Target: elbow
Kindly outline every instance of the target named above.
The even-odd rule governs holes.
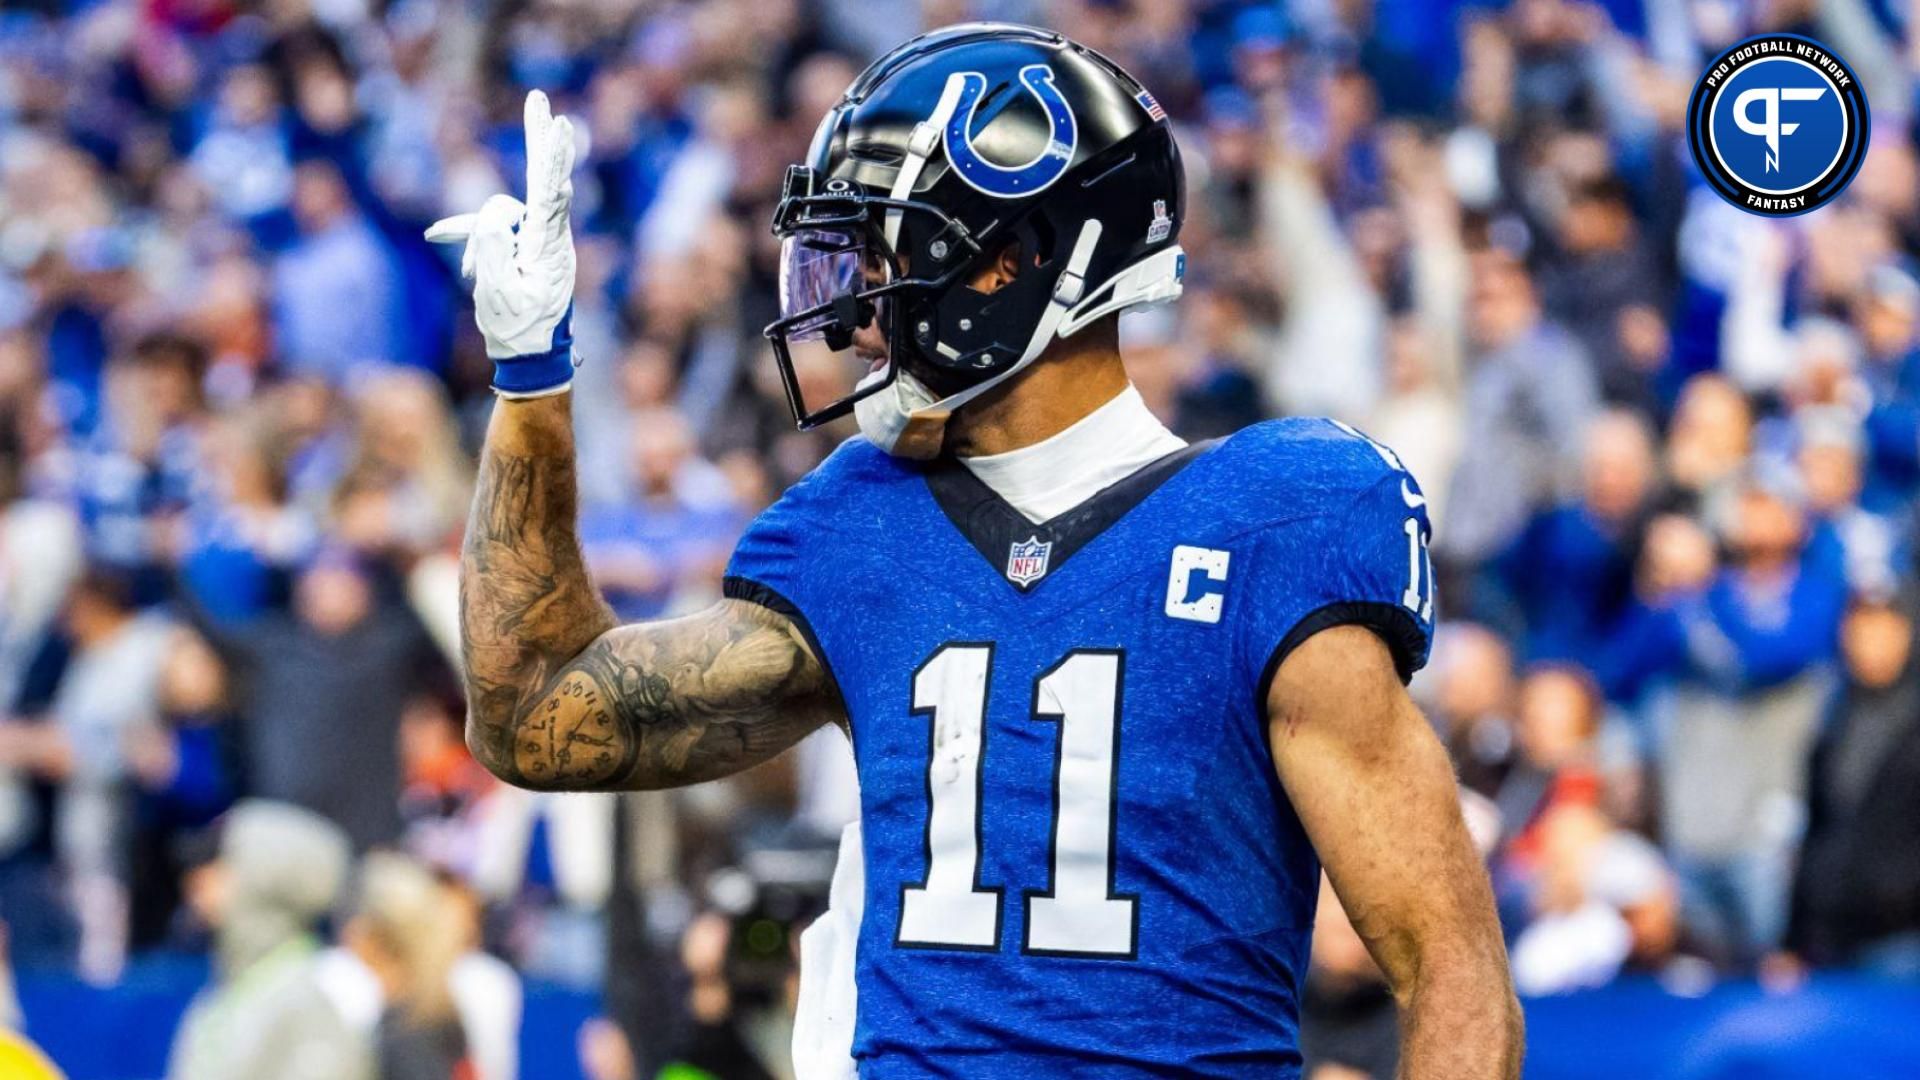
[[[1496,961],[1463,960],[1430,968],[1406,994],[1396,994],[1404,1030],[1445,1031],[1454,1053],[1473,1062],[1473,1075],[1519,1080],[1525,1050],[1525,1020],[1502,949]]]
[[[1484,989],[1474,997],[1462,1000],[1478,1000],[1471,1016],[1461,1016],[1450,1026],[1457,1034],[1463,1045],[1479,1047],[1474,1055],[1483,1071],[1479,1074],[1506,1080],[1517,1080],[1521,1077],[1525,1046],[1525,1016],[1507,972],[1503,969],[1496,974],[1479,980]]]
[[[1454,992],[1473,995],[1486,1019],[1485,1026],[1505,1037],[1501,1040],[1518,1060],[1519,1049],[1524,1043],[1524,1014],[1517,996],[1509,962],[1504,946],[1487,949],[1487,955],[1475,958],[1470,964],[1463,964],[1457,974]],[[1480,987],[1479,992],[1470,991],[1468,987]]]
[[[464,728],[464,741],[470,756],[494,777],[510,785],[525,788],[533,788],[518,766],[514,748],[514,734],[520,730],[522,693],[516,683],[510,680],[493,681],[477,678],[471,673],[472,657],[468,652],[469,673],[464,684],[467,707]]]
[[[504,783],[529,790],[543,790],[542,786],[529,780],[518,767],[513,752],[511,732],[516,729],[513,720],[497,723],[487,722],[477,710],[470,708],[464,732],[465,743],[471,757],[490,774]]]
[[[521,767],[514,752],[511,732],[517,729],[517,718],[498,726],[474,721],[471,714],[465,729],[465,743],[471,756],[494,777],[511,786],[535,792],[581,791],[579,785],[570,785],[564,776],[557,774],[540,775],[537,769],[533,775]]]
[[[1492,1051],[1488,1056],[1490,1064],[1497,1063],[1498,1067],[1494,1074],[1509,1080],[1517,1080],[1521,1075],[1525,1044],[1525,1015],[1516,994],[1508,967],[1504,963],[1482,980],[1490,987],[1484,1006],[1487,1016],[1486,1028]]]
[[[466,746],[471,757],[496,778],[511,784],[517,784],[519,779],[512,768],[510,749],[500,745],[501,740],[492,736],[483,725],[475,721],[471,709],[464,733]]]
[[[1509,984],[1504,996],[1504,1004],[1506,1016],[1505,1033],[1504,1075],[1517,1080],[1521,1076],[1525,1050],[1525,1019],[1523,1011]]]
[[[1510,979],[1502,979],[1501,1005],[1505,1042],[1511,1067],[1511,1074],[1517,1076],[1525,1044],[1525,1015],[1512,986]]]

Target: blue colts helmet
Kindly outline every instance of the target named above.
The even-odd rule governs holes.
[[[1022,26],[982,23],[948,27],[911,40],[869,66],[820,124],[805,164],[790,167],[772,228],[782,240],[781,318],[767,327],[793,413],[803,429],[846,415],[864,399],[890,391],[904,413],[938,419],[1031,363],[1049,344],[1115,312],[1169,301],[1179,296],[1185,258],[1176,242],[1184,210],[1183,170],[1165,113],[1149,92],[1112,61],[1055,33]],[[851,394],[825,405],[804,400],[796,364],[857,361],[874,364]],[[989,293],[968,285],[1011,244],[1020,252],[1020,271],[1012,281]],[[920,457],[939,424],[920,432]]]

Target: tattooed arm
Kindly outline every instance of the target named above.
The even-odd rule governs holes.
[[[588,576],[576,534],[576,487],[569,393],[497,404],[490,428],[462,557],[461,616],[468,702],[467,741],[477,759],[496,775],[519,786],[548,790],[650,789],[695,783],[731,774],[771,758],[815,728],[842,718],[839,702],[822,666],[790,619],[747,601],[727,600],[686,618],[619,627]]]

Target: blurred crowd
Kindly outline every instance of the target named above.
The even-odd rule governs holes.
[[[1121,61],[1173,114],[1188,170],[1186,298],[1121,325],[1132,378],[1165,421],[1199,440],[1278,414],[1332,414],[1397,449],[1429,494],[1442,615],[1431,666],[1413,685],[1459,765],[1472,829],[1487,853],[1523,994],[1563,993],[1641,971],[1683,990],[1735,975],[1786,985],[1818,967],[1920,981],[1920,547],[1920,168],[1912,124],[1920,32],[1898,0],[265,0],[16,0],[0,5],[0,917],[13,964],[110,984],[154,950],[211,955],[213,987],[180,1030],[178,1076],[277,1076],[233,1049],[236,1031],[342,1049],[328,1076],[512,1078],[521,976],[603,989],[607,1013],[579,1042],[589,1076],[780,1075],[792,933],[822,902],[836,831],[856,810],[845,743],[830,735],[734,782],[628,798],[539,797],[497,785],[465,755],[454,651],[456,558],[490,374],[452,261],[419,238],[425,223],[519,185],[519,101],[536,86],[583,122],[576,193],[582,533],[593,572],[624,619],[703,607],[742,525],[851,430],[793,431],[759,328],[775,316],[776,246],[765,229],[781,173],[864,62],[924,27],[983,17],[1051,25]],[[1844,199],[1804,219],[1762,220],[1719,201],[1686,156],[1684,100],[1713,52],[1762,29],[1812,34],[1854,65],[1873,105],[1871,154]],[[1307,1000],[1309,1050],[1329,1076],[1391,1072],[1391,1003],[1328,893]],[[857,372],[807,368],[810,400],[838,396]]]

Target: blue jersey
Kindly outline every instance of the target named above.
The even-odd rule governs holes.
[[[853,439],[753,523],[730,564],[727,593],[784,611],[809,635],[845,700],[861,786],[867,892],[857,948],[855,1055],[865,1076],[1294,1075],[1300,1068],[1296,1021],[1318,886],[1319,863],[1274,773],[1263,695],[1275,669],[1296,644],[1334,624],[1365,624],[1385,639],[1404,678],[1426,660],[1433,606],[1424,498],[1390,451],[1331,421],[1282,419],[1170,455],[1045,524],[1032,524],[956,462],[907,463]]]

